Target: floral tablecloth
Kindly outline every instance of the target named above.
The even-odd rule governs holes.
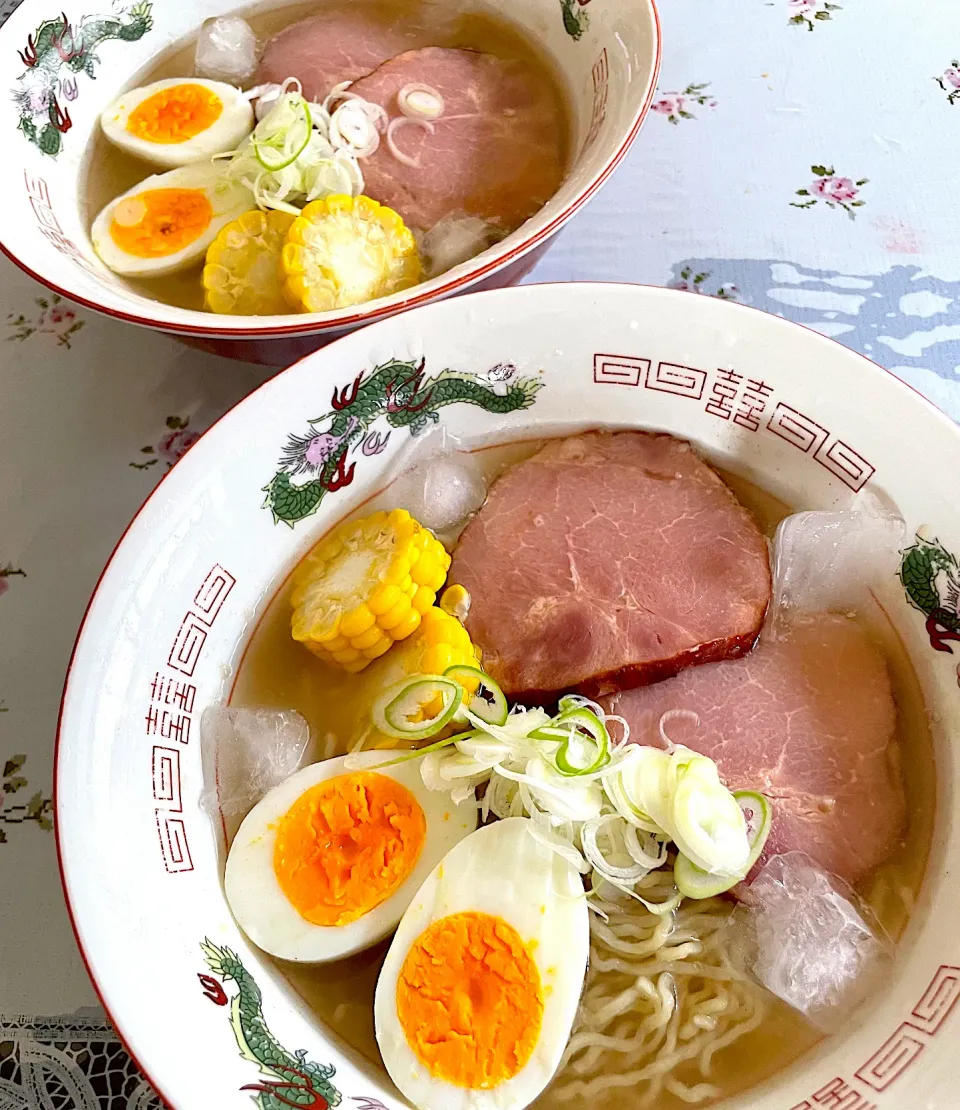
[[[673,285],[695,294],[732,298],[798,321],[873,357],[960,420],[960,5],[957,0],[736,0],[661,0],[665,59],[654,109],[629,157],[596,201],[566,230],[529,280],[611,279]],[[52,296],[0,260],[0,923],[0,1110],[149,1108],[160,1103],[123,1052],[99,1009],[75,947],[62,900],[52,833],[51,788],[53,743],[64,670],[86,602],[114,542],[162,473],[216,417],[264,378],[264,369],[223,361],[90,314]],[[0,0],[0,22],[17,4]],[[557,0],[560,19],[570,0]]]

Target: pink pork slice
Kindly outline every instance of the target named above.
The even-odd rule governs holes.
[[[406,84],[425,83],[442,95],[445,108],[443,116],[433,124],[433,134],[415,124],[404,124],[395,133],[395,146],[419,164],[412,167],[397,159],[383,140],[377,153],[361,161],[367,195],[398,211],[408,225],[427,231],[445,216],[468,215],[488,220],[510,232],[536,213],[558,189],[564,172],[563,127],[560,104],[553,88],[530,72],[521,62],[463,49],[431,47],[403,52],[351,87],[351,91],[384,107],[392,119],[401,118],[396,95]]]
[[[387,60],[416,44],[418,33],[399,24],[384,26],[368,18],[361,12],[352,13],[347,9],[301,20],[277,33],[265,44],[255,83],[282,83],[287,77],[296,77],[301,83],[307,100],[322,102],[335,85],[366,76]]]
[[[668,678],[687,666],[729,658],[747,652],[758,636],[772,590],[766,541],[748,513],[714,470],[687,443],[667,435],[638,432],[593,432],[550,443],[533,457],[509,469],[493,486],[483,507],[466,528],[455,551],[448,581],[462,584],[472,596],[466,627],[483,652],[484,666],[510,696],[528,701],[544,700],[574,687],[593,696]]]
[[[882,655],[860,626],[842,616],[820,615],[796,625],[783,640],[761,642],[746,658],[693,669],[655,686],[627,691],[604,699],[605,708],[624,717],[638,742],[659,744],[658,724],[670,710],[691,710],[700,717],[699,727],[690,718],[676,717],[663,722],[670,741],[683,744],[714,759],[727,788],[760,791],[774,803],[772,830],[758,866],[773,856],[796,850],[806,852],[824,869],[855,885],[892,854],[904,832],[905,804],[895,739],[896,711],[888,672]]]

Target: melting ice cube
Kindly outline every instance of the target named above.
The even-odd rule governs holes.
[[[778,527],[774,542],[774,590],[768,626],[777,636],[792,616],[828,611],[843,612],[859,609],[867,599],[869,588],[895,576],[906,529],[901,518],[887,511],[870,495],[861,495],[855,508],[844,511],[803,512],[789,516]]]
[[[228,839],[232,838],[246,814],[267,792],[290,776],[306,761],[310,744],[310,729],[305,719],[295,711],[224,707],[212,707],[205,710],[201,722],[201,741],[203,757],[204,787],[200,805],[215,819],[222,812]]]
[[[840,880],[827,874],[803,852],[792,852],[772,858],[745,892],[745,901],[734,913],[731,927],[743,940],[743,961],[755,979],[825,1032],[835,1031],[850,1012],[878,983],[879,977],[892,958],[892,945],[865,907],[858,906],[856,895]]]
[[[426,461],[401,477],[395,487],[395,495],[413,517],[432,530],[443,531],[454,528],[466,522],[467,518],[481,507],[486,497],[486,484],[481,474],[470,462],[450,457],[436,457]]]
[[[257,67],[258,46],[255,34],[247,22],[241,18],[233,16],[225,16],[206,20],[202,25],[197,42],[195,58],[195,69],[197,76],[238,85],[252,77]]]

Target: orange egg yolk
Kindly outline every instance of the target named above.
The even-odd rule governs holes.
[[[145,258],[161,258],[174,254],[187,247],[206,231],[213,217],[213,207],[202,189],[165,188],[145,191],[120,201],[114,209],[110,227],[111,239],[128,255]]]
[[[543,1015],[543,996],[539,971],[526,945],[513,927],[499,917],[477,912],[463,912],[443,918],[430,925],[410,948],[402,967],[397,986],[397,1013],[409,1046],[434,1077],[467,1089],[492,1089],[516,1075],[526,1065],[538,1041]]]
[[[178,144],[191,139],[211,127],[222,114],[224,106],[220,97],[203,85],[186,83],[169,87],[155,93],[140,103],[129,115],[126,127],[128,133],[147,142],[162,144]]]
[[[395,779],[373,772],[345,774],[318,784],[306,791],[280,820],[275,831],[274,868],[279,885],[298,913],[313,924],[324,926],[343,926],[358,919],[392,896],[414,868],[423,845],[426,831],[425,815],[415,797]]]

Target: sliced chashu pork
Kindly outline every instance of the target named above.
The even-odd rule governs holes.
[[[371,19],[361,11],[351,11],[346,7],[296,22],[277,33],[264,45],[255,83],[281,83],[290,76],[299,79],[307,100],[322,102],[334,86],[345,81],[354,81],[369,74],[385,61],[415,45],[421,36],[416,30],[405,27],[402,21],[388,27]]]
[[[455,553],[448,581],[465,585],[472,598],[466,625],[482,651],[484,666],[510,696],[537,699],[575,688],[592,695],[664,679],[691,665],[730,658],[748,651],[757,638],[770,597],[771,583],[766,541],[750,516],[714,470],[687,443],[666,435],[637,432],[595,432],[552,442],[527,461],[511,468],[495,483],[482,509],[464,531]]]
[[[747,658],[692,669],[655,686],[627,691],[604,699],[606,709],[622,715],[630,725],[631,737],[642,743],[658,743],[658,723],[670,710],[692,710],[700,720],[674,716],[663,724],[668,737],[714,759],[729,789],[752,789],[767,795],[774,805],[772,830],[760,862],[789,851],[804,851],[827,871],[855,884],[891,855],[904,833],[905,807],[895,734],[896,713],[889,675],[882,654],[859,625],[842,616],[822,615],[795,625],[784,640],[762,641]]]
[[[351,92],[383,106],[393,120],[401,118],[396,94],[408,84],[423,83],[442,94],[445,110],[430,131],[414,123],[404,124],[393,134],[396,147],[416,164],[411,166],[396,158],[384,140],[375,154],[361,161],[366,194],[399,212],[408,225],[427,231],[444,217],[459,215],[478,217],[510,232],[539,210],[559,188],[564,170],[564,125],[561,105],[553,87],[520,62],[470,50],[430,47],[399,54],[351,87]]]

